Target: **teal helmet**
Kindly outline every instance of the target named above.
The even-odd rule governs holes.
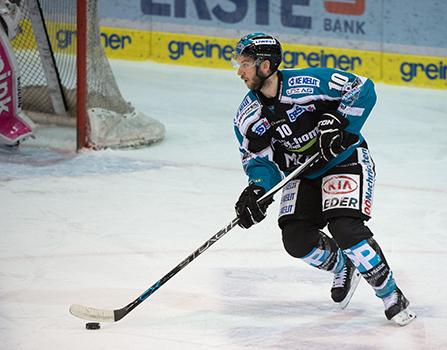
[[[276,71],[281,63],[282,61],[282,50],[280,42],[276,38],[264,33],[258,32],[249,34],[241,38],[237,44],[233,57],[235,59],[240,56],[247,56],[251,57],[258,62],[265,60],[270,60],[272,71]]]

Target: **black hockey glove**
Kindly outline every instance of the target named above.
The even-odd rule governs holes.
[[[343,141],[343,130],[349,123],[347,119],[341,116],[337,113],[324,113],[322,116],[322,120],[318,123],[318,127],[320,132],[319,139],[319,143],[320,153],[324,160],[328,162],[334,158],[343,151],[346,150],[342,143]]]
[[[265,189],[252,183],[248,186],[247,186],[241,194],[235,206],[236,213],[239,220],[238,225],[244,228],[249,228],[253,225],[263,220],[266,216],[266,211],[268,206],[272,201],[259,205],[256,201],[260,198],[265,194]]]

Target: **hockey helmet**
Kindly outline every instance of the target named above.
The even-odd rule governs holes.
[[[272,71],[276,71],[281,63],[282,61],[282,51],[280,42],[275,38],[267,34],[260,32],[252,33],[245,36],[240,39],[233,54],[233,60],[236,61],[239,56],[248,56],[253,58],[257,63],[266,60],[270,60]]]

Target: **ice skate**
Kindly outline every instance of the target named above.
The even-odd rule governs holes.
[[[332,287],[331,292],[331,296],[334,302],[338,303],[341,309],[345,309],[349,303],[355,291],[360,280],[360,274],[359,272],[347,257],[345,267],[339,273],[335,273]]]
[[[409,302],[398,287],[391,295],[390,295],[382,299],[384,303],[385,309],[385,314],[388,320],[392,320],[397,324],[401,326],[407,325],[411,322],[416,318],[416,314],[409,309]]]

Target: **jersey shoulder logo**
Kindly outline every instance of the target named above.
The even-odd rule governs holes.
[[[251,96],[246,96],[238,110],[237,114],[234,120],[234,125],[238,126],[242,123],[243,123],[246,118],[251,115],[262,106],[260,104],[257,100],[253,100],[249,97]]]
[[[314,92],[314,88],[312,87],[294,87],[296,88],[291,88],[286,90],[286,94],[290,96],[290,95],[301,94],[313,94]]]
[[[320,80],[314,77],[310,76],[293,76],[288,79],[288,84],[290,87],[305,86],[309,86],[320,87]]]
[[[238,110],[238,114],[240,114],[252,101],[251,97],[248,94],[243,100],[240,105]]]

